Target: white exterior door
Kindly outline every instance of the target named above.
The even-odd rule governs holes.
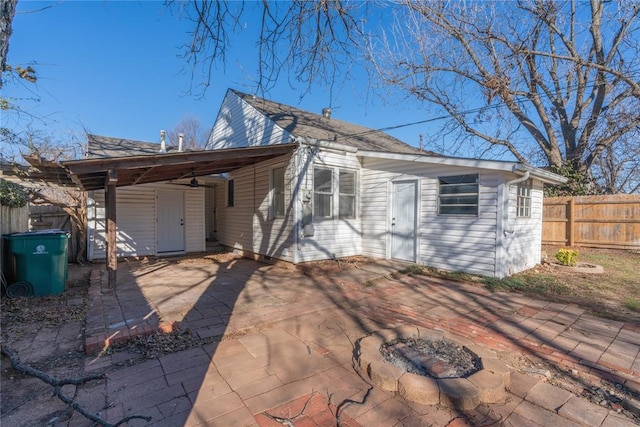
[[[392,182],[391,237],[391,258],[415,262],[416,258],[416,234],[417,198],[417,181]]]
[[[158,190],[157,195],[157,253],[174,252],[183,252],[185,249],[184,226],[184,192],[179,190]]]

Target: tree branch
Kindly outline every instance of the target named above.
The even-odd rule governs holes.
[[[152,420],[151,416],[134,415],[126,417],[114,424],[110,423],[99,416],[92,413],[83,406],[76,402],[79,387],[89,382],[106,378],[104,374],[95,374],[76,379],[58,379],[21,362],[19,358],[12,349],[2,345],[0,353],[8,358],[13,369],[23,374],[37,378],[53,387],[55,395],[70,408],[76,411],[86,418],[99,425],[105,427],[117,427],[135,419],[141,419],[148,422]],[[71,385],[75,386],[73,398],[68,396],[61,389],[67,385]]]

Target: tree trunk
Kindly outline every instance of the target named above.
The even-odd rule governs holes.
[[[6,60],[8,52],[9,42],[12,32],[12,22],[15,15],[15,11],[17,0],[2,0],[0,3],[0,88],[2,88],[2,73],[4,72],[6,65]]]

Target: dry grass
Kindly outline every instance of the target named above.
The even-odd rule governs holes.
[[[453,279],[483,283],[490,290],[519,292],[539,298],[579,305],[592,314],[602,317],[640,323],[640,252],[618,250],[583,248],[577,248],[579,262],[601,265],[604,269],[604,274],[593,274],[555,268],[548,264],[539,265],[532,269],[504,279],[497,279],[474,276],[457,272],[447,273],[439,271],[438,275]],[[549,259],[553,259],[560,247],[544,247]]]

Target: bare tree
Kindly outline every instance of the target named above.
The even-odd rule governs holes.
[[[612,145],[607,147],[595,161],[592,168],[595,177],[601,188],[603,193],[609,194],[624,193],[630,194],[640,192],[640,143],[640,135],[634,133],[622,138]]]
[[[173,129],[168,131],[168,138],[171,143],[175,145],[178,143],[179,134],[182,134],[184,138],[184,148],[186,149],[199,150],[204,149],[208,138],[209,130],[204,127],[198,117],[194,116],[184,116],[180,121]]]
[[[12,24],[17,3],[17,0],[3,0],[0,4],[0,88],[2,88],[2,74],[5,70],[7,53],[8,53],[9,42],[12,32]]]
[[[280,70],[287,68],[295,80],[332,83],[338,75],[347,75],[351,61],[362,55],[373,73],[385,86],[426,103],[438,116],[443,112],[450,117],[436,137],[446,134],[466,153],[500,156],[509,155],[521,161],[581,175],[585,182],[604,176],[592,170],[605,151],[621,153],[615,145],[640,125],[640,41],[638,37],[640,6],[638,1],[590,0],[586,1],[522,0],[511,2],[489,2],[401,0],[395,3],[357,3],[325,0],[317,2],[260,3],[263,24],[258,34],[259,66],[258,90],[268,89],[279,77]],[[191,64],[207,62],[211,78],[211,67],[218,61],[224,62],[230,42],[230,32],[239,27],[248,6],[229,2],[195,3],[189,9],[189,16],[195,21],[194,38],[186,54]],[[387,20],[369,19],[369,11],[385,8]],[[611,186],[599,181],[602,187],[592,186],[586,190],[594,192]]]
[[[210,85],[215,65],[225,65],[228,51],[233,48],[232,37],[234,33],[244,30],[243,17],[260,15],[260,26],[257,30],[247,29],[257,33],[257,64],[255,82],[257,92],[269,91],[280,77],[282,70],[286,70],[298,82],[307,83],[307,90],[316,80],[331,85],[340,77],[345,78],[355,55],[359,30],[355,17],[358,10],[364,7],[362,3],[348,2],[337,0],[271,2],[193,1],[187,4],[173,1],[174,8],[194,23],[191,42],[184,46],[184,57],[194,77],[199,72],[203,72],[202,87],[203,91]]]
[[[76,243],[78,250],[75,262],[82,263],[86,260],[86,237],[88,220],[87,197],[86,192],[80,191],[73,187],[59,185],[49,177],[43,176],[38,172],[24,166],[15,165],[12,174],[20,179],[20,183],[28,190],[31,205],[43,204],[56,206],[62,209],[70,218],[77,237]],[[30,132],[28,136],[19,142],[26,147],[24,158],[30,165],[38,170],[45,170],[49,168],[57,168],[59,160],[67,160],[80,158],[85,151],[83,143],[76,139],[61,141],[55,138],[40,135]]]
[[[368,55],[384,82],[400,87],[415,97],[443,109],[452,117],[447,130],[457,132],[461,141],[473,139],[507,151],[522,163],[536,161],[535,152],[544,160],[543,165],[559,170],[564,167],[588,176],[597,159],[640,124],[640,117],[637,113],[640,106],[640,41],[637,37],[640,4],[636,2],[619,3],[600,0],[585,2],[523,1],[508,3],[406,1],[396,11],[396,25],[380,37],[370,37]]]

